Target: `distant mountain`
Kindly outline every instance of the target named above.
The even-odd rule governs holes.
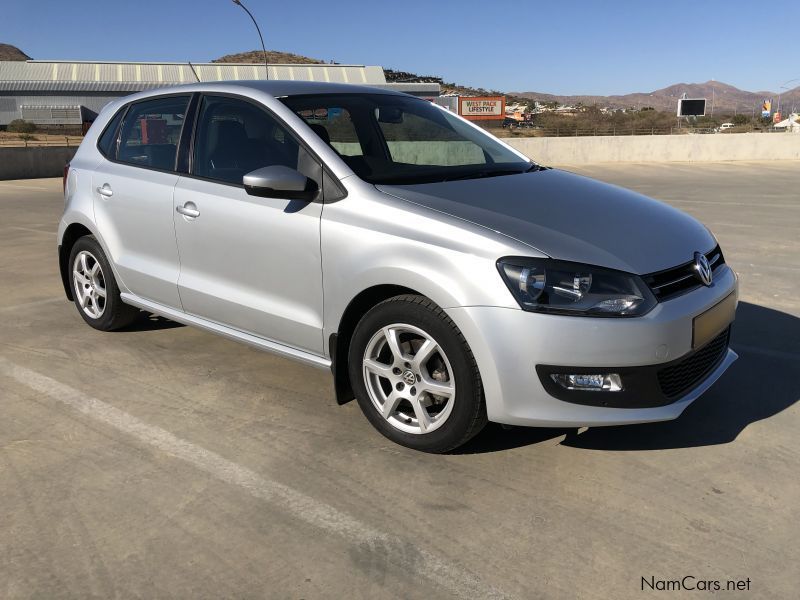
[[[688,98],[707,98],[707,112],[711,110],[712,100],[715,111],[736,112],[752,112],[755,107],[757,113],[764,98],[774,98],[777,104],[778,93],[768,91],[752,92],[741,90],[731,85],[717,81],[709,81],[704,83],[678,83],[656,91],[621,95],[602,96],[590,95],[555,95],[538,92],[512,92],[513,95],[544,102],[556,101],[561,104],[570,105],[576,104],[605,106],[615,108],[632,108],[649,106],[662,111],[676,111],[677,101],[685,92]],[[800,87],[782,93],[781,103],[785,106],[800,105]]]
[[[269,50],[267,52],[267,62],[274,64],[323,64],[325,61],[292,53]],[[262,50],[253,50],[253,51],[231,54],[212,60],[212,62],[219,63],[264,63],[264,54]]]
[[[19,49],[16,47],[8,44],[0,43],[0,61],[21,61],[30,60],[31,58]]]

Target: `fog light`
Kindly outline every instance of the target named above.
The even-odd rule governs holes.
[[[620,374],[612,373],[607,374],[551,374],[552,380],[566,389],[570,390],[593,391],[619,391],[623,390]]]

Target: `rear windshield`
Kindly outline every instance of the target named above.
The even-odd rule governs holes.
[[[331,146],[359,177],[373,184],[412,184],[521,173],[535,166],[531,162],[507,148],[491,136],[427,101],[411,97],[387,94],[345,94],[337,95],[293,96],[280,99],[305,121],[320,138]]]

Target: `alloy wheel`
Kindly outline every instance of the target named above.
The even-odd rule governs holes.
[[[77,254],[73,263],[72,273],[73,277],[73,285],[78,303],[85,314],[93,319],[99,319],[105,311],[107,295],[104,275],[100,264],[96,257],[87,251],[82,251]]]
[[[384,419],[400,431],[413,434],[426,434],[442,426],[451,414],[456,397],[456,390],[452,367],[444,351],[434,338],[420,328],[406,324],[398,323],[385,326],[373,335],[366,347],[363,359],[363,376],[368,394],[375,408]]]

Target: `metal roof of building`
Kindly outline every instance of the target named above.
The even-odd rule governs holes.
[[[269,78],[264,65],[232,63],[106,62],[99,61],[87,62],[45,61],[31,60],[27,61],[0,61],[0,83],[4,84],[3,89],[11,82],[17,87],[24,82],[24,89],[38,89],[123,91],[134,89],[144,89],[184,83],[247,80],[288,80],[345,83],[366,85],[387,83],[381,66],[326,64],[269,64]]]

